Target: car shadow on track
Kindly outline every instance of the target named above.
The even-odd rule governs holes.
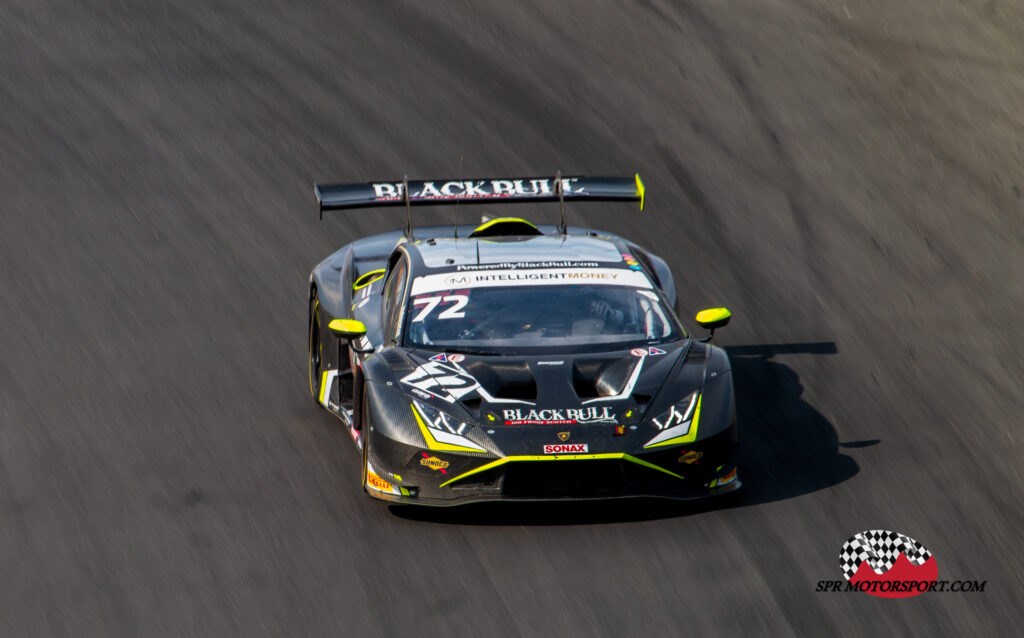
[[[417,521],[466,525],[570,525],[632,522],[686,516],[717,509],[751,506],[790,498],[820,490],[847,480],[860,470],[854,459],[839,452],[840,447],[867,447],[879,441],[840,443],[833,426],[824,416],[802,398],[803,387],[797,374],[788,366],[773,360],[774,355],[829,355],[838,353],[834,342],[814,343],[759,345],[726,347],[731,360],[737,396],[737,415],[741,445],[740,476],[745,485],[739,492],[725,497],[695,501],[671,501],[656,499],[628,499],[595,501],[515,502],[474,504],[450,508],[424,508],[413,506],[390,506],[390,511],[397,516]]]

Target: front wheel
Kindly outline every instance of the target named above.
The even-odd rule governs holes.
[[[309,307],[308,363],[309,387],[312,398],[319,404],[319,397],[322,380],[323,369],[325,362],[321,323],[319,313],[319,303],[317,294],[314,292],[310,300]]]

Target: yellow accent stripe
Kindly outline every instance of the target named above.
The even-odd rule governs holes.
[[[464,451],[481,453],[483,450],[462,446],[439,442],[431,435],[429,429],[423,421],[418,411],[412,403],[410,405],[428,448],[432,450],[449,451]]]
[[[506,458],[501,458],[468,471],[449,480],[441,484],[440,487],[446,486],[454,482],[475,474],[476,474],[507,463],[510,459]]]
[[[640,199],[640,210],[643,211],[645,200],[645,187],[638,173],[635,175],[636,185],[636,194]]]
[[[512,217],[500,217],[488,221],[475,228],[473,232],[479,232],[487,229],[497,224],[512,222],[523,223],[535,229],[538,229],[535,225],[525,219]]]
[[[321,383],[319,398],[320,403],[324,404],[325,400],[325,396],[327,388],[327,383],[328,375],[330,371],[324,371],[322,376]]]
[[[676,437],[650,445],[644,445],[645,449],[656,447],[689,443],[695,441],[697,434],[702,398],[702,394],[698,399],[697,403],[691,423],[691,426],[687,434]]]
[[[441,484],[440,487],[444,487],[465,478],[511,462],[555,461],[617,459],[627,461],[665,473],[680,479],[684,479],[684,477],[661,467],[625,453],[599,453],[601,454],[543,455],[519,455],[500,458],[459,475]]]
[[[660,471],[680,479],[684,479],[684,477],[664,468],[630,455],[624,455],[623,459],[640,465],[646,467]]]
[[[375,281],[383,277],[386,272],[386,269],[376,269],[363,274],[353,283],[353,291],[356,291],[371,284]]]

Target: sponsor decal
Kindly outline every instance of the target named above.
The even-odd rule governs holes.
[[[551,444],[547,445],[543,445],[544,454],[571,454],[586,453],[589,451],[588,444]]]
[[[433,398],[434,395],[414,387],[415,388],[411,388],[411,392],[417,396],[422,398],[427,399]]]
[[[554,180],[549,178],[526,179],[455,180],[414,182],[414,189],[410,188],[409,199],[455,200],[468,199],[500,199],[512,197],[549,196],[553,194]],[[400,182],[377,182],[371,184],[378,201],[404,200],[404,184]],[[584,193],[584,186],[577,186],[578,178],[561,178],[562,191],[567,194]]]
[[[616,425],[614,429],[614,436],[621,436],[625,435],[626,426],[624,425]]]
[[[537,364],[538,365],[559,366],[564,364],[564,360],[560,360],[558,361],[538,361]]]
[[[564,431],[566,432],[559,432],[557,435],[559,440],[564,442],[568,440],[570,436],[570,432]]]
[[[413,282],[411,294],[415,297],[425,294],[453,290],[463,290],[485,287],[534,286],[575,284],[618,285],[650,290],[652,284],[643,273],[615,268],[565,268],[563,269],[490,270],[468,272],[461,274],[434,274],[417,277]]]
[[[423,458],[420,459],[420,464],[436,471],[439,471],[443,474],[447,474],[446,468],[448,468],[450,463],[433,456],[431,456],[426,453],[422,453]]]
[[[642,269],[639,263],[633,256],[629,254],[623,253],[622,256],[625,261],[629,267],[633,270],[640,270]]]
[[[375,474],[367,472],[367,484],[376,489],[387,492],[392,492],[393,488],[391,484]]]
[[[538,261],[536,262],[503,262],[483,264],[459,265],[456,267],[457,271],[498,270],[515,270],[521,268],[595,268],[599,266],[599,263],[594,261]]]
[[[504,425],[543,425],[566,424],[616,423],[616,417],[611,407],[585,407],[581,408],[555,409],[503,409]]]
[[[465,355],[458,353],[449,355],[442,353],[430,357],[430,361],[444,362],[459,363],[465,360]]]
[[[683,450],[677,462],[680,463],[692,464],[696,463],[699,464],[699,461],[703,456],[705,452],[693,450]]]
[[[734,468],[723,476],[719,478],[714,479],[709,483],[704,486],[708,487],[720,487],[732,483],[737,479],[738,473],[736,468]],[[721,470],[721,466],[717,469]]]
[[[839,565],[845,580],[826,580],[818,581],[815,592],[859,592],[881,598],[908,598],[928,592],[966,593],[983,593],[988,580],[939,580],[936,558],[921,542],[899,532],[875,529],[862,531],[845,541],[839,556]]]
[[[652,346],[647,348],[634,348],[630,350],[630,354],[638,357],[655,356],[667,354],[664,350]]]
[[[444,278],[444,283],[448,285],[449,288],[454,288],[467,285],[470,281],[470,277],[463,275],[451,275]]]

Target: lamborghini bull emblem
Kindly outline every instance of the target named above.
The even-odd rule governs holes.
[[[559,432],[557,435],[558,439],[563,442],[568,440],[570,436],[570,432]]]

